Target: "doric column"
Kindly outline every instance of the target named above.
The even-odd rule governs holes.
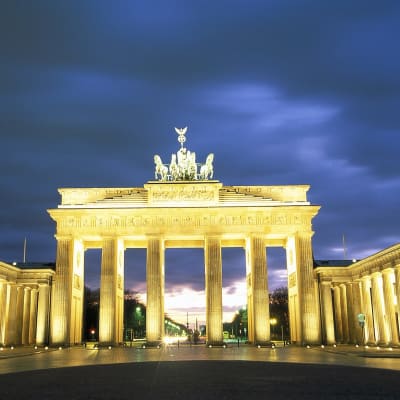
[[[123,327],[123,286],[124,248],[122,239],[111,238],[103,239],[101,270],[100,305],[99,326],[99,342],[104,345],[107,344],[117,344],[122,341]]]
[[[50,308],[50,288],[49,283],[45,280],[38,282],[39,286],[37,297],[37,309],[36,332],[36,345],[43,345],[48,343],[49,331],[49,317],[48,319]],[[65,343],[64,341],[60,341],[59,344]]]
[[[348,343],[349,341],[349,335],[348,316],[347,297],[345,284],[341,284],[340,287],[340,295],[341,301],[340,299],[341,307],[342,326],[343,334],[343,343]]]
[[[338,286],[334,286],[333,290],[334,296],[334,302],[335,318],[336,336],[337,342],[342,343],[343,343],[343,326],[342,322],[341,305],[341,294],[340,287]]]
[[[247,252],[247,257],[249,264],[250,281],[248,285],[250,286],[252,295],[251,314],[249,330],[252,330],[252,342],[255,344],[267,344],[270,340],[269,306],[266,251],[265,245],[263,237],[257,236],[252,236],[247,239],[247,244],[246,248]]]
[[[221,243],[219,237],[207,237],[205,239],[205,245],[204,249],[205,255],[205,280],[206,302],[206,324],[207,344],[212,345],[219,345],[223,343],[222,310],[222,264]]]
[[[30,311],[29,316],[30,314],[29,331],[29,344],[33,344],[36,343],[37,320],[38,295],[38,289],[36,288],[32,288],[31,292]]]
[[[311,240],[312,232],[302,232],[297,235],[295,240],[296,256],[296,264],[298,284],[298,299],[300,306],[300,315],[302,330],[302,343],[305,344],[320,343],[321,338],[320,329],[319,299],[317,293],[316,282],[313,273],[313,261]]]
[[[397,264],[394,269],[395,277],[395,292],[397,300],[397,306],[396,310],[399,316],[400,316],[400,264]]]
[[[73,239],[68,237],[57,237],[56,273],[52,290],[51,326],[50,334],[51,336],[51,343],[55,345],[70,344],[70,327],[72,295],[73,267]],[[45,343],[44,334],[39,327],[39,314],[38,316],[38,343]],[[39,294],[39,304],[40,302],[40,292]]]
[[[24,296],[25,290],[23,286],[21,285],[17,285],[17,299],[16,320],[16,331],[15,344],[19,345],[22,344],[22,333],[23,322],[24,300]]]
[[[17,304],[18,286],[14,283],[8,283],[7,286],[8,293],[7,298],[6,314],[5,335],[4,345],[16,344],[17,338]]]
[[[7,302],[7,284],[5,280],[0,279],[0,345],[4,345],[5,343],[5,335],[6,324]]]
[[[297,271],[296,248],[296,242],[294,236],[287,237],[286,246],[286,259],[288,279],[288,302],[289,316],[290,338],[293,343],[301,343],[302,333],[300,307],[298,299],[298,284]]]
[[[334,344],[335,342],[334,320],[333,316],[332,295],[331,286],[331,282],[327,281],[320,281],[320,291],[322,306],[322,316],[324,332],[324,336],[323,341],[327,344]]]
[[[71,305],[69,343],[74,344],[78,344],[82,342],[83,317],[84,297],[84,246],[82,240],[75,239],[73,243],[73,252],[72,281]],[[101,301],[100,306],[101,308]]]
[[[353,289],[352,282],[347,282],[346,285],[346,293],[347,311],[348,325],[349,339],[349,343],[355,344],[356,342],[356,332],[354,328],[354,323],[356,319],[353,308]]]
[[[389,343],[396,346],[399,342],[397,322],[395,306],[394,295],[394,286],[395,278],[393,269],[389,268],[382,271],[383,284],[384,302],[384,306],[386,313],[386,317],[387,325],[389,329]]]
[[[253,298],[252,277],[248,251],[246,254],[246,275],[247,297],[247,330],[248,328],[247,335],[249,343],[254,343],[254,321],[253,314],[254,316],[253,305]]]
[[[377,343],[380,344],[385,344],[389,343],[389,339],[387,322],[385,318],[386,313],[384,308],[383,293],[383,286],[381,273],[377,272],[372,275],[372,297],[373,311],[375,322],[375,328]]]
[[[163,240],[158,237],[149,237],[147,243],[146,275],[147,285],[147,296],[146,319],[146,339],[149,344],[157,344],[163,339],[164,333],[164,253],[165,253]]]
[[[373,314],[372,310],[371,287],[371,280],[369,276],[364,276],[361,281],[362,293],[362,301],[361,312],[365,315],[364,336],[364,344],[372,344],[376,342],[374,324]]]
[[[359,324],[358,320],[358,316],[361,312],[361,285],[360,281],[356,281],[352,283],[352,288],[353,310],[353,315],[354,313],[353,321],[352,325],[355,333],[354,334],[355,339],[356,343],[361,344],[363,343],[363,329]]]
[[[22,344],[24,345],[28,345],[29,343],[29,332],[30,314],[31,292],[31,288],[29,287],[24,287],[23,311],[22,322]]]

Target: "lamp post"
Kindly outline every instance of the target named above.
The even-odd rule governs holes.
[[[274,327],[277,323],[277,319],[275,318],[271,318],[270,320],[270,324],[272,328],[271,331],[272,331],[272,335],[270,336],[274,336],[275,332]]]

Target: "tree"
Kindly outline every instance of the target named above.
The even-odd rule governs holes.
[[[124,340],[133,340],[133,338],[145,338],[146,318],[146,309],[145,305],[141,303],[138,296],[134,291],[126,290],[124,294]]]
[[[279,287],[269,294],[269,305],[271,329],[271,339],[277,340],[282,338],[282,333],[285,339],[289,338],[289,326],[288,303],[288,289],[285,287]],[[225,324],[223,329],[228,331],[234,335],[237,338],[243,339],[247,337],[248,327],[248,322],[247,309],[243,308],[236,312],[235,316],[230,324]]]
[[[247,308],[241,308],[240,310],[236,311],[236,313],[231,323],[231,326],[226,326],[227,330],[233,333],[233,335],[237,338],[241,338],[239,339],[244,340],[247,338],[248,326]]]
[[[99,312],[99,308],[100,290],[98,289],[93,290],[86,286],[85,285],[84,290],[83,328],[83,333],[82,337],[84,341],[93,340],[98,340],[98,332]]]
[[[274,321],[276,323],[271,325],[271,338],[276,340],[284,337],[284,339],[289,337],[289,326],[288,303],[288,291],[287,287],[281,287],[276,289],[269,295],[270,309],[270,322]]]

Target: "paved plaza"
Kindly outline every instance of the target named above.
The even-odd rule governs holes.
[[[301,348],[293,346],[272,348],[258,348],[250,346],[229,346],[225,348],[208,348],[204,346],[168,346],[160,349],[118,348],[96,350],[92,348],[45,349],[21,348],[0,350],[0,388],[1,398],[8,399],[115,399],[150,398],[172,399],[179,398],[202,399],[257,399],[270,397],[274,399],[377,399],[397,399],[400,386],[400,349],[357,348],[350,346]]]

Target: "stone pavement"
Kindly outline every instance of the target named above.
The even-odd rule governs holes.
[[[92,348],[47,349],[17,348],[13,350],[7,349],[0,350],[0,398],[49,399],[131,399],[135,397],[148,398],[235,399],[272,397],[276,399],[320,399],[323,395],[325,399],[398,399],[400,388],[400,349],[357,348],[350,346],[300,348],[293,346],[273,349],[231,345],[227,348],[208,348],[204,346],[167,346],[161,349],[117,348],[96,350]]]

